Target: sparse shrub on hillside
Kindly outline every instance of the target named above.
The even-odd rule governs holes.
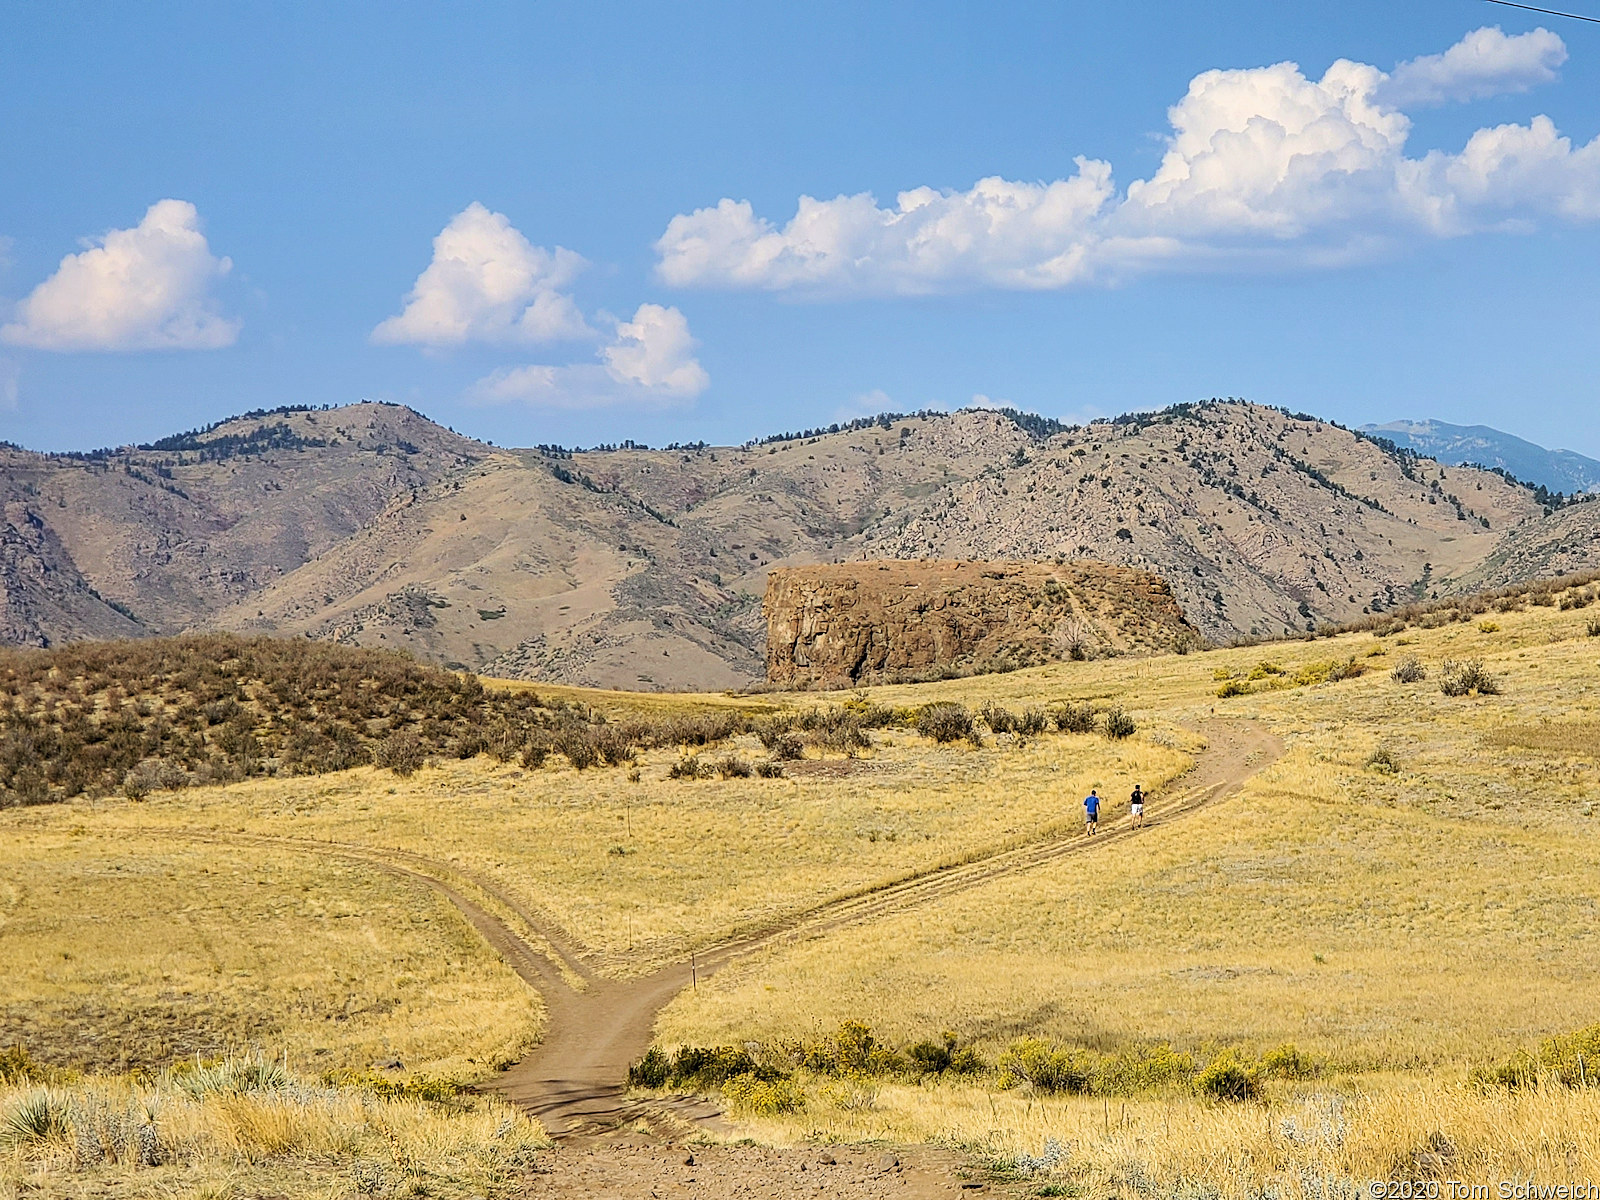
[[[723,779],[744,778],[751,777],[753,770],[749,761],[741,757],[729,755],[724,757],[717,762],[715,769],[718,777]]]
[[[1089,1091],[1091,1085],[1089,1068],[1072,1050],[1054,1047],[1038,1038],[1026,1038],[1012,1044],[997,1060],[997,1084],[1004,1089],[1026,1084],[1040,1094],[1082,1094]]]
[[[1499,695],[1500,689],[1497,679],[1487,671],[1481,659],[1474,659],[1461,662],[1447,660],[1441,665],[1440,688],[1444,695],[1452,697],[1466,696],[1475,692],[1480,695]]]
[[[536,770],[541,768],[552,750],[548,744],[542,742],[532,742],[525,747],[521,755],[521,764],[524,768]]]
[[[1600,1022],[1571,1032],[1542,1039],[1535,1054],[1523,1050],[1500,1062],[1476,1067],[1468,1074],[1469,1082],[1481,1088],[1504,1088],[1510,1090],[1537,1085],[1556,1084],[1570,1088],[1600,1087]]]
[[[653,726],[644,727],[643,738],[652,746],[708,747],[750,729],[750,723],[744,713],[717,711],[691,714],[667,718]]]
[[[1595,588],[1573,588],[1568,590],[1563,594],[1559,603],[1559,608],[1564,611],[1585,608],[1595,601]]]
[[[1387,748],[1379,747],[1370,754],[1364,763],[1367,768],[1383,774],[1396,774],[1399,770],[1399,765],[1393,754]]]
[[[1260,1066],[1262,1074],[1278,1078],[1295,1080],[1313,1078],[1318,1072],[1318,1065],[1311,1056],[1301,1051],[1292,1043],[1285,1043],[1262,1055]]]
[[[1392,672],[1392,676],[1395,681],[1404,684],[1419,682],[1427,679],[1427,672],[1420,660],[1415,654],[1408,654],[1399,661]]]
[[[804,757],[804,745],[799,736],[786,732],[775,737],[768,746],[771,758],[776,761],[796,761]]]
[[[1287,671],[1281,666],[1268,660],[1262,660],[1254,667],[1250,671],[1246,677],[1248,681],[1255,682],[1285,675]]]
[[[0,1048],[0,1085],[8,1085],[45,1080],[49,1074],[48,1070],[35,1063],[24,1045],[16,1044]]]
[[[1092,705],[1088,703],[1066,702],[1055,709],[1053,714],[1056,727],[1061,733],[1090,733],[1094,731],[1097,721],[1097,715]]]
[[[575,770],[582,771],[600,762],[600,754],[595,738],[585,727],[569,727],[561,730],[555,735],[553,749],[564,756]]]
[[[800,1111],[805,1107],[805,1095],[803,1089],[791,1079],[766,1080],[747,1074],[734,1077],[723,1085],[722,1092],[731,1112],[737,1115],[771,1116]]]
[[[916,727],[919,734],[941,744],[967,739],[974,739],[977,735],[970,711],[961,703],[940,701],[927,704],[918,713]]]
[[[1600,637],[1600,618],[1591,617],[1586,623],[1586,634],[1590,637]]]
[[[794,737],[793,733],[796,723],[796,717],[794,713],[784,712],[768,717],[754,724],[752,730],[767,750],[772,751],[780,740]]]
[[[603,715],[585,706],[543,703],[532,691],[486,690],[477,678],[431,667],[395,653],[363,650],[304,639],[245,638],[219,634],[115,643],[78,643],[47,651],[0,651],[0,807],[111,793],[145,794],[162,788],[232,782],[262,775],[299,775],[341,770],[369,763],[412,771],[426,758],[465,758],[486,752],[506,762],[524,754],[535,739],[550,747],[559,732],[574,728],[596,731],[596,761],[625,762],[637,733],[607,730]]]
[[[1023,712],[1018,720],[1017,728],[1019,733],[1029,737],[1037,736],[1046,732],[1049,728],[1050,722],[1049,715],[1045,709],[1039,706],[1028,706]]]
[[[786,778],[786,772],[781,762],[773,759],[756,762],[754,769],[757,776],[764,779]]]
[[[991,733],[998,734],[1012,733],[1018,730],[1020,722],[1016,715],[1004,707],[992,701],[987,701],[978,710],[977,715],[988,727]]]
[[[1115,706],[1106,711],[1104,725],[1105,735],[1110,739],[1119,740],[1131,736],[1137,732],[1137,725],[1134,719],[1119,706]]]
[[[842,707],[853,716],[862,729],[878,729],[907,723],[907,714],[902,710],[868,700],[863,697],[846,702]]]
[[[1257,1099],[1260,1093],[1259,1075],[1230,1052],[1220,1055],[1195,1077],[1194,1086],[1198,1093],[1216,1100],[1237,1102]]]
[[[1487,633],[1494,633],[1499,631],[1500,627],[1497,622],[1490,620],[1483,620],[1478,623],[1477,627],[1480,632]]]
[[[696,756],[690,755],[681,758],[669,767],[667,775],[668,779],[683,780],[694,780],[708,777],[713,772]]]
[[[375,765],[389,770],[400,777],[409,776],[422,767],[427,758],[420,739],[416,732],[408,728],[395,731],[378,744],[374,757]]]
[[[1216,691],[1217,698],[1231,698],[1236,696],[1253,694],[1254,688],[1244,680],[1226,677]]]
[[[799,727],[807,731],[812,742],[822,749],[845,753],[853,757],[858,750],[870,748],[872,744],[871,738],[863,728],[856,714],[842,707],[809,709],[799,718]]]
[[[34,1088],[15,1099],[0,1117],[0,1146],[27,1147],[67,1141],[71,1128],[70,1107],[66,1097],[46,1088]]]
[[[946,1030],[939,1041],[927,1040],[915,1043],[906,1049],[905,1056],[911,1066],[912,1073],[919,1077],[944,1073],[959,1074],[974,1074],[983,1069],[983,1062],[971,1047],[962,1047],[956,1034]]]

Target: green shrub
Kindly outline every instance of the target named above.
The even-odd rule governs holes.
[[[1600,1022],[1570,1033],[1547,1038],[1540,1043],[1538,1057],[1541,1068],[1569,1087],[1588,1086],[1600,1086]]]
[[[1078,1094],[1087,1093],[1091,1088],[1091,1071],[1071,1050],[1054,1047],[1039,1039],[1027,1038],[1013,1043],[997,1061],[997,1083],[1004,1089],[1025,1083],[1038,1092],[1045,1094],[1065,1093]]]
[[[1497,1089],[1514,1090],[1533,1085],[1538,1077],[1538,1065],[1531,1056],[1523,1052],[1496,1063],[1473,1067],[1468,1073],[1468,1083],[1483,1090]]]
[[[1194,1088],[1200,1095],[1221,1101],[1243,1101],[1257,1099],[1260,1093],[1258,1076],[1246,1067],[1231,1051],[1218,1056],[1194,1078]]]
[[[1013,733],[1018,729],[1020,722],[1017,716],[1004,707],[992,701],[987,701],[979,709],[977,715],[988,727],[993,734]]]
[[[785,732],[775,737],[767,747],[774,761],[794,761],[802,759],[804,754],[804,744],[797,735]]]
[[[768,1116],[800,1111],[805,1107],[804,1090],[792,1078],[764,1079],[752,1074],[743,1074],[730,1079],[723,1085],[722,1092],[732,1112],[737,1115],[755,1115]]]
[[[1114,706],[1105,713],[1105,733],[1108,738],[1119,740],[1133,735],[1137,730],[1137,725],[1134,719],[1119,706]]]
[[[927,1040],[913,1044],[904,1052],[912,1073],[919,1076],[949,1072],[955,1074],[973,1074],[983,1069],[982,1061],[972,1047],[962,1047],[956,1034],[946,1030],[938,1042]]]
[[[46,1078],[47,1072],[33,1062],[25,1047],[19,1044],[0,1049],[0,1084],[13,1084],[36,1081]]]
[[[1419,682],[1425,680],[1427,676],[1427,671],[1417,656],[1412,653],[1403,657],[1396,665],[1392,672],[1392,677],[1396,682],[1404,684]]]
[[[679,759],[669,767],[667,775],[668,779],[683,780],[694,780],[708,777],[712,773],[711,769],[701,762],[697,756],[689,755]]]
[[[235,1095],[266,1091],[280,1091],[289,1087],[293,1081],[286,1069],[280,1062],[257,1055],[249,1055],[206,1062],[180,1063],[172,1069],[171,1078],[178,1088],[197,1098],[210,1094]]]
[[[1399,770],[1399,764],[1393,754],[1386,748],[1380,747],[1371,752],[1365,761],[1365,767],[1383,774],[1396,774]]]
[[[36,1088],[17,1098],[0,1118],[0,1144],[19,1146],[26,1146],[66,1140],[69,1128],[69,1107],[66,1098],[47,1089]]]
[[[1261,1061],[1261,1072],[1269,1076],[1285,1079],[1304,1079],[1313,1077],[1317,1072],[1317,1065],[1311,1057],[1301,1051],[1292,1043],[1284,1043],[1263,1055]]]
[[[1253,690],[1248,684],[1240,680],[1230,678],[1224,680],[1215,692],[1218,698],[1229,698],[1237,696],[1250,694]]]
[[[971,713],[963,704],[952,702],[933,702],[922,707],[918,714],[916,727],[919,734],[941,744],[974,738],[976,734]]]
[[[409,776],[424,765],[426,755],[420,739],[415,731],[403,728],[392,733],[378,744],[374,757],[377,766],[392,771],[395,775],[403,777]]]
[[[1498,680],[1488,672],[1481,659],[1462,661],[1446,660],[1441,667],[1440,689],[1444,695],[1452,697],[1465,696],[1475,692],[1480,695],[1499,695],[1500,691]]]
[[[456,1081],[420,1074],[393,1079],[372,1071],[341,1070],[324,1073],[323,1080],[329,1085],[362,1091],[382,1099],[397,1100],[421,1100],[437,1103],[446,1103],[456,1100],[465,1090],[465,1086]]]
[[[1187,1088],[1197,1066],[1191,1056],[1164,1043],[1151,1047],[1128,1048],[1099,1059],[1092,1068],[1089,1088],[1098,1094],[1121,1095],[1135,1095],[1143,1092]]]
[[[718,776],[723,779],[740,778],[750,778],[753,772],[751,764],[740,756],[726,756],[717,762],[715,769]]]
[[[1097,715],[1092,705],[1086,702],[1081,703],[1067,702],[1056,708],[1054,715],[1056,727],[1061,733],[1089,733],[1094,731],[1097,721]]]

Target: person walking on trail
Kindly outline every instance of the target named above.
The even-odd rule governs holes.
[[[1098,814],[1101,801],[1097,794],[1097,790],[1092,788],[1089,794],[1084,801],[1084,805],[1086,812],[1086,835],[1093,836],[1097,830]]]
[[[1140,828],[1144,823],[1145,796],[1140,785],[1136,784],[1130,798],[1130,810],[1133,828]]]

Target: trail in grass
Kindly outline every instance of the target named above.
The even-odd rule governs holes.
[[[1073,855],[1106,853],[1141,834],[1126,816],[1104,824],[1098,836],[1056,835],[833,900],[697,950],[690,962],[674,962],[628,979],[602,976],[593,955],[548,915],[530,907],[478,871],[413,852],[348,843],[249,835],[194,835],[221,841],[292,845],[366,862],[381,870],[428,885],[445,897],[547,1004],[547,1026],[539,1047],[484,1086],[540,1120],[555,1138],[582,1143],[643,1123],[657,1140],[676,1141],[697,1127],[718,1126],[722,1116],[715,1105],[698,1097],[642,1098],[627,1095],[626,1069],[649,1048],[657,1014],[684,989],[739,957],[777,945],[881,918]],[[1201,729],[1208,743],[1189,771],[1150,798],[1145,831],[1222,801],[1282,754],[1283,744],[1273,733],[1250,722],[1213,723]]]

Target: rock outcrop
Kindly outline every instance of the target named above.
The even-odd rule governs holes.
[[[889,560],[771,570],[763,607],[767,628],[767,678],[770,683],[794,686],[818,684],[834,686],[1007,661],[1020,664],[1115,653],[1162,651],[1199,639],[1164,580],[1149,572],[1085,559],[1061,563],[916,561]]]

